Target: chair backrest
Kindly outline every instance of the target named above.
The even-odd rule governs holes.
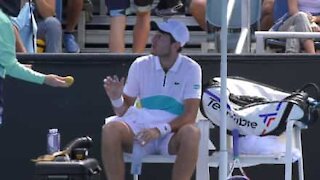
[[[288,12],[288,4],[287,0],[275,0],[274,4],[273,13],[273,17],[274,21],[278,20],[281,17],[286,13]]]
[[[209,0],[207,1],[206,12],[206,18],[209,24],[210,24],[217,27],[221,27],[222,8],[221,8],[223,0]],[[243,0],[235,0],[235,4],[234,7],[229,23],[229,28],[238,29],[236,28],[241,28],[241,4]],[[251,4],[250,9],[251,13],[250,18],[250,24],[252,25],[258,22],[260,18],[261,10],[261,1],[259,0],[251,0],[250,2]]]

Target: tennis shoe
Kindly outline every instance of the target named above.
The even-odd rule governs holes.
[[[63,41],[65,49],[66,52],[69,53],[79,53],[80,51],[80,50],[79,46],[75,40],[75,39],[74,35],[69,33],[65,33],[63,37]]]

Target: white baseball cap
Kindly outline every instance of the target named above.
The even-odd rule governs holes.
[[[176,41],[180,43],[181,47],[185,45],[189,40],[189,32],[185,24],[179,21],[169,19],[169,20],[158,22],[154,21],[151,23],[155,23],[158,29],[159,29],[172,35],[172,36]]]

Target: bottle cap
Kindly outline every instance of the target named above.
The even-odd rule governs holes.
[[[57,133],[58,131],[59,130],[55,128],[53,129],[49,129],[49,133]]]

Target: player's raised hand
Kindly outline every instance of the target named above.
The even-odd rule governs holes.
[[[108,96],[111,100],[119,99],[121,96],[122,95],[125,81],[125,78],[123,77],[119,80],[118,76],[114,75],[115,76],[107,76],[104,80],[104,88]]]

